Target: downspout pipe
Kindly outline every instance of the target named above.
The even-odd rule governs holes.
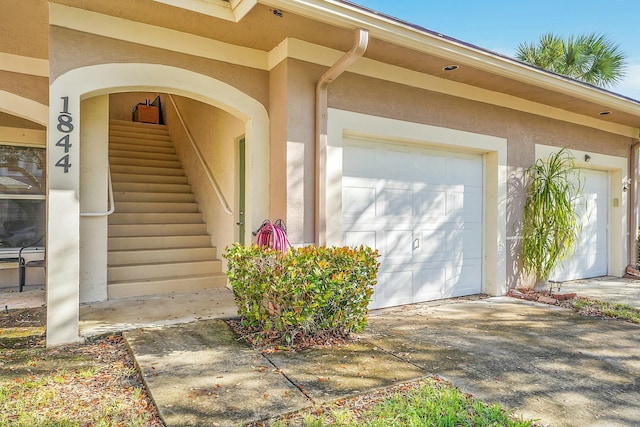
[[[628,260],[629,264],[627,268],[627,273],[634,275],[633,272],[637,272],[638,252],[637,234],[638,230],[637,218],[638,212],[638,185],[638,148],[640,145],[640,140],[636,140],[632,145],[630,149],[629,162],[629,169],[630,181],[629,185],[628,228]]]
[[[327,156],[328,86],[357,60],[363,56],[368,46],[369,36],[367,29],[358,28],[355,34],[355,41],[353,47],[322,75],[316,85],[315,150],[315,210],[314,214],[315,242],[316,246],[326,246],[326,192]]]

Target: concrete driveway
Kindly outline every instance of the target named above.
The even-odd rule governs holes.
[[[373,343],[405,360],[409,360],[426,371],[443,376],[464,390],[487,402],[499,402],[527,418],[539,419],[548,426],[638,426],[640,422],[640,326],[619,321],[584,317],[565,309],[501,297],[477,301],[394,309],[372,317],[366,336]]]
[[[640,326],[619,321],[582,317],[566,309],[503,297],[478,300],[443,301],[376,311],[371,315],[368,327],[356,343],[338,348],[318,349],[294,353],[262,354],[237,341],[219,319],[126,332],[125,336],[160,412],[169,426],[194,425],[237,425],[369,391],[396,383],[436,374],[450,380],[453,384],[487,402],[499,402],[527,418],[537,419],[546,426],[638,426],[640,418]]]

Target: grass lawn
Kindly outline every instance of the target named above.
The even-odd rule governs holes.
[[[109,336],[85,344],[64,346],[47,349],[44,344],[45,322],[45,308],[12,310],[0,313],[0,426],[30,427],[51,426],[149,426],[158,427],[162,425],[135,369],[122,336]]]
[[[533,421],[514,418],[507,410],[496,404],[489,405],[475,399],[470,395],[463,392],[449,383],[438,378],[430,378],[415,382],[397,386],[352,399],[339,401],[330,405],[326,405],[311,411],[306,411],[273,421],[271,427],[299,426],[314,427],[328,426],[341,427],[405,427],[409,426],[422,427],[530,427],[538,425]]]
[[[598,316],[614,318],[634,323],[640,324],[640,309],[631,306],[626,304],[612,303],[590,300],[586,298],[580,297],[570,301],[570,302],[574,309],[581,314],[591,316]]]

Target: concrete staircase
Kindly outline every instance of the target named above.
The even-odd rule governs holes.
[[[109,217],[108,248],[108,299],[176,292],[189,292],[203,289],[225,287],[227,278],[222,272],[216,249],[212,244],[196,200],[178,158],[172,141],[165,126],[113,120],[110,123],[109,153],[115,204],[115,212]]]

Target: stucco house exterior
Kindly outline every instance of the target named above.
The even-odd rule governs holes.
[[[498,295],[529,280],[520,270],[518,225],[524,206],[523,172],[533,162],[567,146],[585,173],[583,232],[576,257],[557,273],[557,280],[624,274],[627,265],[634,262],[637,145],[640,134],[640,102],[563,77],[340,0],[26,0],[12,3],[0,18],[0,154],[0,213],[3,254],[14,254],[21,245],[34,244],[46,247],[46,271],[28,271],[28,282],[46,281],[48,316],[47,342],[51,345],[78,341],[79,305],[88,302],[226,286],[222,250],[237,240],[248,244],[264,219],[284,219],[293,245],[369,245],[381,250],[381,267],[372,308],[479,293]],[[158,120],[141,118],[142,110],[159,96]],[[16,269],[0,270],[0,286],[16,286]]]

